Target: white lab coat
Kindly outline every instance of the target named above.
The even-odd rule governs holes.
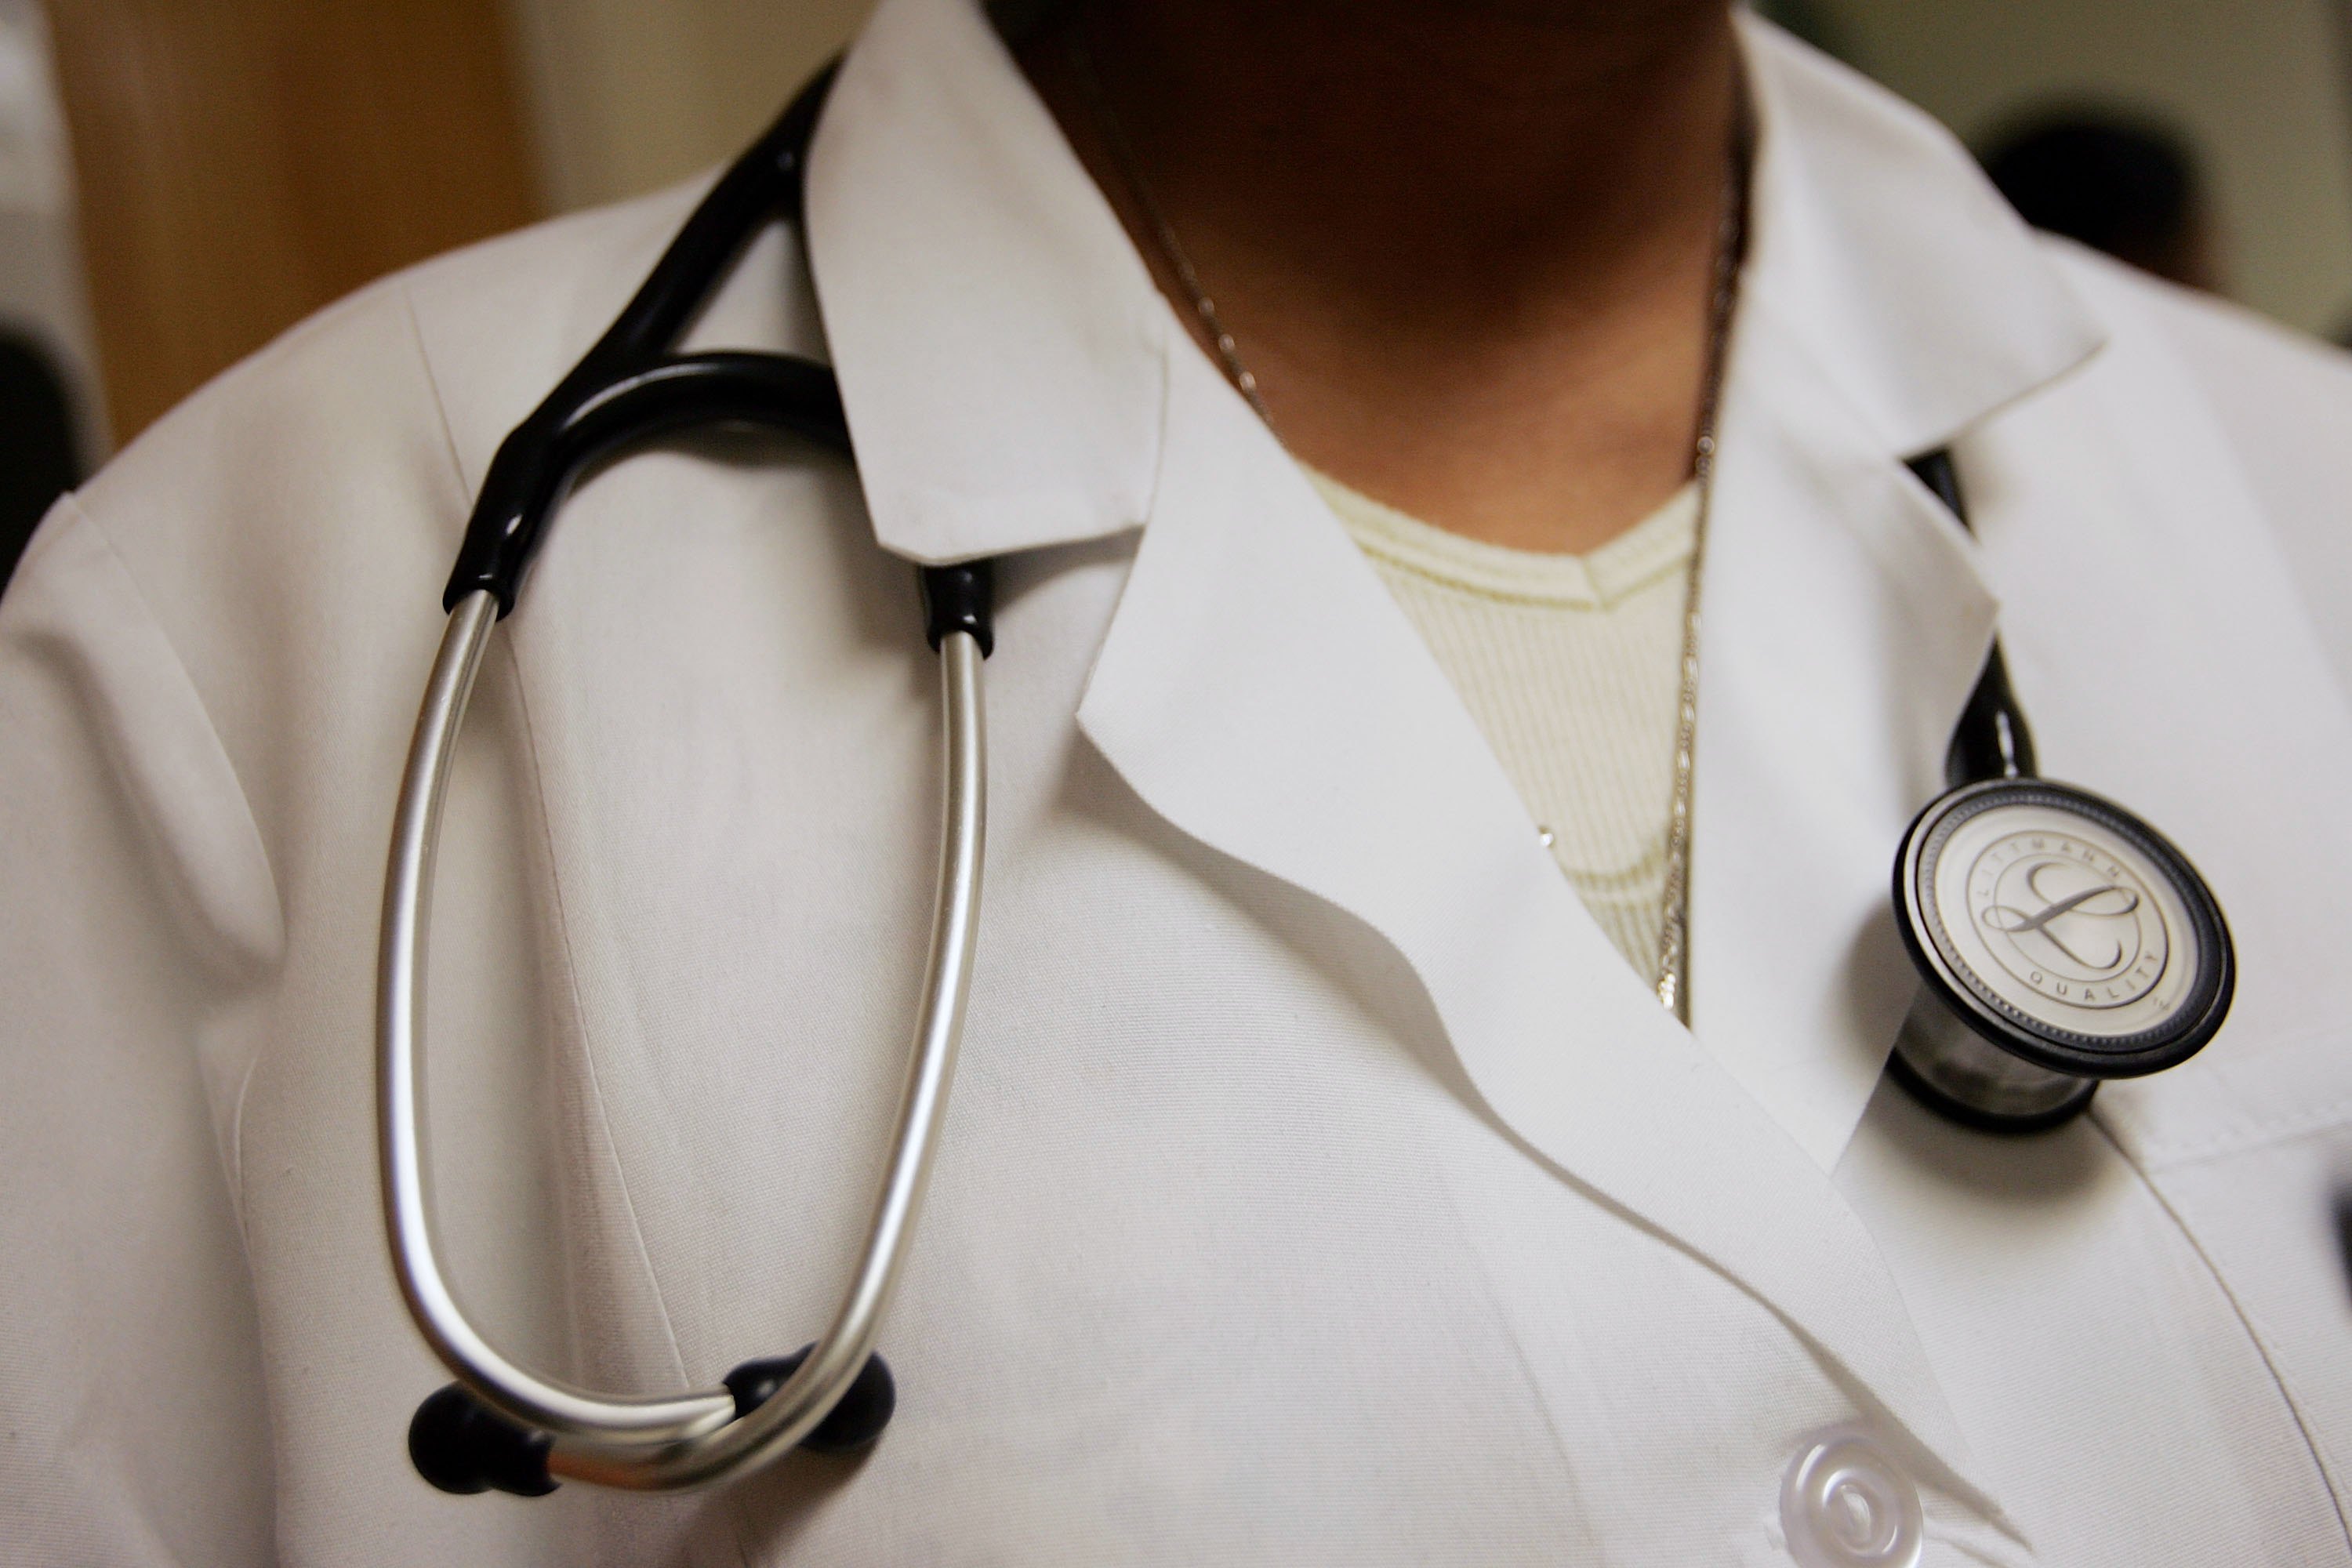
[[[1706,573],[1690,1032],[1666,1018],[1576,901],[1442,672],[1292,463],[1195,350],[971,0],[886,0],[845,67],[813,155],[808,269],[781,234],[749,252],[696,341],[825,353],[838,367],[862,469],[780,444],[711,438],[601,473],[565,511],[490,661],[459,761],[436,900],[427,1044],[438,1207],[462,1294],[515,1354],[597,1387],[679,1388],[814,1337],[857,1240],[910,1027],[935,853],[937,700],[905,559],[1006,555],[990,700],[992,809],[979,979],[930,1203],[884,1343],[903,1388],[896,1424],[862,1464],[796,1458],[737,1487],[685,1498],[447,1499],[410,1472],[404,1424],[442,1374],[402,1312],[376,1217],[370,1022],[384,836],[455,544],[493,447],[608,321],[692,203],[689,190],[544,226],[390,279],[323,314],[189,401],[49,519],[0,611],[0,1560],[11,1563],[1784,1563],[1780,1477],[1811,1433],[1853,1426],[1924,1498],[1927,1563],[2134,1567],[2347,1562],[2338,1497],[2352,1476],[2352,1321],[2330,1205],[2352,1162],[2346,1001],[2352,377],[2335,355],[2026,234],[1931,125],[1757,23],[1742,23],[1764,133]],[[2103,1091],[2090,1121],[2018,1142],[1940,1124],[1880,1079],[1913,980],[1886,911],[1887,865],[1985,655],[1995,615],[2049,773],[2124,799],[2185,847],[2226,903],[2243,963],[2231,1023],[2193,1065]],[[1979,531],[1964,538],[1899,459],[1952,442]]]

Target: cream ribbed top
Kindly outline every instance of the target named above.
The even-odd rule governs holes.
[[[1584,556],[1515,551],[1461,537],[1420,521],[1310,469],[1309,476],[1367,555],[1457,689],[1576,891],[1616,947],[1645,981],[1654,981],[1661,929],[1683,622],[1700,498],[1694,483],[1618,539]]]

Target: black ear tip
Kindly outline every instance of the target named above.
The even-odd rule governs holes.
[[[436,1391],[420,1405],[408,1428],[408,1450],[418,1475],[439,1490],[457,1495],[476,1495],[492,1488],[523,1497],[544,1496],[558,1485],[548,1474],[549,1436],[520,1426],[485,1407],[461,1385],[453,1384]]]
[[[881,1436],[896,1410],[895,1381],[883,1357],[874,1353],[868,1359],[834,1409],[799,1445],[807,1451],[829,1455],[851,1454],[873,1445]],[[814,1348],[813,1344],[782,1358],[746,1363],[730,1373],[724,1383],[736,1399],[739,1419],[772,1397]]]
[[[870,1355],[843,1398],[800,1446],[813,1452],[833,1455],[851,1454],[867,1447],[878,1440],[896,1411],[895,1378],[880,1354]]]
[[[472,1400],[459,1385],[450,1384],[429,1395],[417,1408],[408,1428],[407,1442],[412,1464],[420,1476],[437,1489],[456,1495],[478,1494],[488,1489],[473,1466],[464,1433],[472,1417]]]

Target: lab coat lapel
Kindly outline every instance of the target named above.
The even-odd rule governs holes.
[[[2282,607],[2297,602],[2290,569],[2276,549],[2273,518],[2202,402],[2204,395],[2133,286],[2112,284],[2103,308],[2139,318],[2118,336],[2111,378],[2134,400],[2119,414],[2087,397],[2059,394],[2032,419],[2004,420],[1964,453],[1989,576],[2004,598],[2003,649],[2047,774],[2108,795],[2168,836],[2208,879],[2228,917],[2240,963],[2236,995],[2224,1030],[2193,1062],[2149,1078],[2104,1085],[2095,1114],[2162,1187],[2174,1163],[2195,1163],[2323,1121],[2340,1097],[2342,935],[2352,923],[2352,837],[2340,799],[2352,768],[2352,722],[2313,626]],[[2230,627],[2227,640],[2179,637],[2175,628],[2200,623]],[[2249,781],[2260,781],[2261,809],[2249,807]]]
[[[2102,333],[2024,228],[1944,130],[1765,26],[1742,18],[1761,140],[1751,181],[1749,244],[1722,412],[1717,490],[1706,548],[1692,863],[1690,1009],[1700,1041],[1824,1169],[1835,1163],[1875,1084],[1916,984],[1891,925],[1890,858],[1913,813],[1940,789],[1944,749],[1987,649],[1997,611],[1969,540],[1902,461],[1958,441],[2001,409],[2048,385],[2096,351]]]
[[[1764,298],[1743,319],[1721,426],[1717,479],[1706,548],[1692,863],[1690,1008],[1697,1037],[1824,1170],[1834,1164],[1874,1087],[1917,982],[1892,923],[1890,859],[1911,816],[1942,787],[1942,760],[1953,725],[1984,661],[1997,612],[1956,521],[1862,421],[1806,352],[1801,331]]]
[[[1531,1157],[1718,1268],[1788,1318],[1968,1484],[1958,1435],[1873,1244],[1818,1166],[1665,1015],[1575,900],[1464,707],[1376,577],[1286,455],[1190,347],[1171,355],[1160,482],[1136,562],[1078,714],[1083,730],[1149,805],[1194,838],[1318,897],[1380,932],[1412,966],[1431,997],[1481,1110]]]

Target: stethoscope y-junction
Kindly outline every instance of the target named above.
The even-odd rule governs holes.
[[[419,1128],[423,1065],[418,1038],[433,863],[454,747],[491,633],[515,605],[529,563],[557,509],[583,471],[663,437],[716,424],[769,427],[852,457],[837,385],[826,366],[786,354],[672,351],[750,237],[770,221],[797,219],[806,150],[831,78],[815,80],[704,198],[618,319],[494,456],[444,599],[449,621],[430,676],[398,798],[383,903],[377,1022],[382,1181],[394,1270],[415,1321],[457,1382],[424,1401],[409,1428],[410,1455],[422,1476],[443,1490],[544,1495],[563,1477],[635,1490],[693,1488],[762,1465],[793,1447],[850,1451],[875,1441],[896,1407],[893,1381],[873,1348],[911,1237],[955,1063],[975,948],[985,817],[982,661],[992,650],[990,563],[919,569],[927,638],[940,658],[944,712],[944,811],[936,910],[916,1040],[863,1250],[829,1326],[798,1353],[740,1365],[717,1389],[651,1397],[593,1394],[523,1369],[491,1344],[458,1306],[435,1247]],[[1950,747],[1950,789],[1907,832],[1895,867],[1895,914],[1926,985],[1892,1061],[1894,1073],[1923,1100],[1964,1122],[2008,1131],[2052,1126],[2081,1112],[2101,1079],[2152,1073],[2193,1055],[2218,1029],[2232,993],[2232,951],[2218,906],[2185,858],[2138,819],[2089,793],[2034,777],[2032,744],[1995,648]],[[1913,468],[1966,522],[1949,457],[1937,452]]]

